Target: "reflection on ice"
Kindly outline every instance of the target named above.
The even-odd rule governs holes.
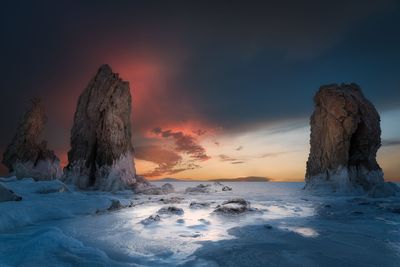
[[[281,226],[283,227],[278,227],[281,229],[291,231],[301,235],[305,237],[316,237],[320,235],[314,230],[314,229],[306,227],[293,227]]]
[[[315,211],[313,207],[311,206],[305,206],[299,207],[298,205],[294,205],[290,203],[284,204],[276,204],[275,202],[269,203],[268,202],[261,205],[252,205],[255,207],[260,207],[260,210],[263,210],[263,207],[266,211],[268,211],[263,214],[263,218],[268,219],[282,219],[286,217],[306,217],[315,215]]]

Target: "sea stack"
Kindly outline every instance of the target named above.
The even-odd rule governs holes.
[[[372,103],[365,98],[358,84],[353,84],[330,85],[322,86],[314,97],[315,109],[310,121],[311,129],[310,143],[311,147],[306,170],[306,189],[327,189],[337,192],[373,192],[380,195],[377,191],[397,191],[395,184],[385,184],[382,170],[376,161],[376,154],[381,144],[380,116]]]
[[[102,65],[79,98],[74,118],[73,127],[71,133],[71,148],[68,154],[69,163],[64,170],[64,180],[69,183],[74,183],[79,189],[92,189],[108,191],[122,190],[133,187],[136,183],[134,159],[134,151],[131,139],[131,94],[128,82],[121,79],[117,73],[113,73],[109,65]]]
[[[24,115],[18,127],[15,135],[11,142],[8,146],[3,155],[2,163],[8,168],[10,173],[14,175],[18,178],[33,178],[36,180],[51,180],[61,177],[62,173],[59,160],[53,151],[47,149],[47,145],[46,141],[39,141],[40,135],[42,134],[47,118],[45,114],[45,109],[40,99],[36,98],[31,100],[31,107]]]

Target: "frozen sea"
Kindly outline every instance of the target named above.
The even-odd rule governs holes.
[[[362,196],[318,196],[302,190],[304,183],[242,182],[224,183],[234,190],[202,194],[184,194],[185,188],[198,185],[198,182],[173,182],[176,193],[165,195],[136,195],[129,191],[114,193],[57,190],[61,186],[57,181],[47,182],[35,182],[31,179],[18,180],[1,178],[1,183],[24,198],[20,202],[0,202],[0,266],[343,266],[400,266],[400,198],[396,197],[381,199]],[[224,215],[213,213],[215,207],[224,201],[238,197],[246,199],[257,210],[238,215]],[[147,225],[140,222],[155,213],[162,207],[171,205],[183,209],[184,213],[180,215],[160,215],[160,221]],[[108,210],[113,200],[118,200],[127,207],[112,211]],[[208,202],[210,207],[194,209],[189,207],[191,202]],[[181,203],[163,204],[173,197],[181,198]],[[159,186],[164,183],[153,183]]]

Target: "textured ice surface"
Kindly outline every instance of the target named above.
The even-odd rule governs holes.
[[[63,191],[58,181],[36,182],[31,179],[18,180],[0,179],[2,184],[24,198],[21,202],[0,202],[0,266],[231,266],[397,266],[400,259],[400,198],[375,199],[364,197],[325,197],[310,195],[303,189],[304,183],[225,183],[234,190],[192,195],[183,193],[187,187],[195,187],[197,183],[173,183],[177,193],[169,194],[168,198],[178,197],[183,199],[172,205],[185,211],[182,215],[160,214],[156,223],[142,224],[143,220],[156,215],[159,209],[172,204],[164,204],[166,196],[135,195],[130,190],[116,193],[75,191],[73,187]],[[244,198],[258,211],[237,215],[228,215],[212,213],[217,205],[234,198]],[[121,202],[123,209],[108,211],[109,206],[117,200]],[[198,209],[190,208],[192,202],[211,204]]]

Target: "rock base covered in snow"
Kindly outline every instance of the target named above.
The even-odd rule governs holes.
[[[10,173],[14,175],[18,178],[32,178],[36,180],[50,180],[60,178],[62,174],[62,171],[60,165],[60,161],[53,151],[47,149],[47,143],[44,141],[39,141],[40,136],[42,133],[47,119],[45,113],[44,107],[40,99],[33,99],[31,108],[26,112],[18,127],[17,131],[14,137],[3,154],[3,159],[2,163],[8,167]]]
[[[80,96],[74,118],[74,122],[71,134],[71,149],[68,153],[69,163],[65,169],[64,180],[68,183],[72,183],[83,190],[88,188],[107,191],[114,191],[133,188],[137,181],[133,153],[131,126],[131,94],[128,82],[122,80],[117,73],[113,73],[111,68],[107,65],[102,65],[97,73]]]
[[[13,175],[19,178],[32,178],[37,181],[44,180],[51,180],[60,178],[62,175],[62,170],[60,166],[60,162],[55,155],[50,159],[46,159],[38,160],[36,163],[31,161],[27,161],[23,162],[17,161],[13,166]]]
[[[69,164],[67,168],[66,173],[63,179],[67,183],[75,184],[79,189],[86,189],[91,188],[104,191],[115,191],[127,189],[133,189],[136,182],[132,175],[135,171],[133,155],[130,153],[127,155],[123,155],[114,161],[112,165],[97,166],[96,171],[99,175],[94,177],[90,176],[93,175],[87,167],[85,161],[77,161]]]
[[[373,191],[378,187],[381,191],[390,187],[384,186],[383,173],[376,160],[376,154],[381,144],[380,117],[373,104],[364,97],[359,86],[355,84],[347,84],[322,86],[314,97],[315,109],[310,121],[311,128],[310,149],[306,172],[306,189],[321,191],[347,193],[363,193]],[[394,193],[398,190],[391,188],[387,193]]]
[[[316,175],[308,182],[306,184],[305,188],[317,192],[322,192],[320,193],[329,192],[345,193],[352,194],[352,193],[359,194],[363,194],[366,192],[370,192],[378,190],[378,188],[387,188],[384,181],[381,180],[383,176],[382,170],[374,170],[370,171],[363,168],[357,169],[354,167],[348,167],[340,166],[334,170],[328,170],[323,174]],[[370,183],[370,185],[366,188],[359,184],[354,183],[353,181],[358,179],[361,174],[363,178],[365,183]],[[391,195],[397,191],[389,190],[393,193],[386,192]],[[398,187],[394,184],[395,188]]]

